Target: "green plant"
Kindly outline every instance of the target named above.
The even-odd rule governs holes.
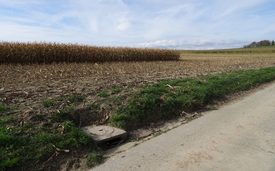
[[[122,105],[122,102],[126,101],[127,97],[127,96],[131,96],[131,94],[127,95],[125,95],[114,97],[109,98],[115,105],[120,106]]]
[[[88,156],[85,162],[86,167],[87,167],[89,168],[99,164],[103,162],[103,155],[100,153],[96,151],[95,151],[90,154]]]
[[[100,97],[105,97],[109,96],[108,92],[109,94],[109,90],[104,90],[98,93],[99,98]]]
[[[25,125],[24,123],[24,128],[32,128],[33,126],[34,125],[30,123],[26,123]]]
[[[128,119],[128,118],[129,117],[124,114],[120,114],[118,115],[114,115],[110,118],[109,122],[116,126],[116,127],[124,129],[126,128],[126,123]]]
[[[10,116],[5,116],[7,117],[2,117],[0,120],[0,126],[3,125],[3,126],[7,124],[13,124],[17,123],[18,119],[18,117]]]
[[[58,98],[46,100],[42,101],[42,103],[45,107],[49,107],[54,106],[56,101],[63,101],[63,98],[62,97],[58,97]]]
[[[0,112],[3,112],[7,110],[7,108],[4,103],[0,103]]]
[[[122,89],[118,87],[111,90],[113,91],[111,92],[115,93],[119,93],[123,90]]]
[[[91,136],[89,136],[79,128],[76,127],[75,124],[70,121],[68,121],[64,123],[64,128],[68,133],[70,136],[70,138],[65,141],[61,146],[65,148],[72,145],[77,147],[80,146],[87,146],[94,147],[94,142]]]
[[[9,109],[11,110],[18,110],[18,107],[13,107],[11,108]]]
[[[42,103],[45,107],[49,107],[54,106],[54,104],[55,100],[51,99],[50,100],[42,101]]]
[[[59,97],[54,100],[56,101],[63,101],[64,100],[63,97]]]
[[[128,116],[129,115],[131,119],[133,119],[137,121],[140,121],[145,118],[155,110],[155,108],[159,106],[162,101],[156,94],[152,93],[148,93],[142,92],[142,93],[133,98],[126,106],[119,108],[117,112],[120,113],[118,114],[124,113]]]
[[[82,102],[85,98],[84,96],[80,95],[72,95],[70,96],[66,99],[72,103]]]
[[[87,106],[94,110],[98,109],[98,105],[92,104],[87,104]]]
[[[74,109],[74,108],[70,106],[68,107],[67,107],[62,110],[60,110],[56,112],[53,114],[53,118],[58,121],[70,120],[72,116],[70,114]]]
[[[155,135],[154,133],[154,137],[158,136],[162,134],[161,130],[159,133],[158,131]]]

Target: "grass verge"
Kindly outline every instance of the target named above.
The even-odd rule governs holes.
[[[116,114],[111,117],[110,122],[114,125],[126,129],[134,125],[138,125],[144,123],[154,120],[161,119],[168,119],[180,114],[181,111],[193,111],[204,107],[214,100],[217,100],[228,94],[246,90],[252,87],[275,79],[275,67],[271,67],[267,68],[263,68],[258,70],[243,70],[209,76],[183,79],[167,80],[148,85],[137,92],[134,95],[127,103],[119,108]]]
[[[72,122],[68,121],[61,123],[41,122],[40,125],[29,123],[19,126],[18,123],[18,116],[12,116],[2,117],[0,121],[0,170],[47,170],[46,168],[51,166],[42,164],[49,159],[55,152],[54,146],[60,149],[65,149],[74,150],[79,149],[91,151],[96,150],[95,146],[93,146],[93,139],[85,134],[81,129],[75,126]]]

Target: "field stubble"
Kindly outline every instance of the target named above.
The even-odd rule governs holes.
[[[27,96],[28,98],[27,103],[34,103],[38,101],[75,94],[81,95],[99,92],[104,89],[119,87],[126,88],[130,86],[145,86],[147,82],[158,82],[162,80],[168,80],[210,75],[225,72],[238,70],[255,69],[266,67],[275,66],[275,58],[253,58],[245,57],[241,58],[235,57],[224,57],[220,58],[216,57],[182,57],[180,61],[165,61],[143,62],[126,62],[92,63],[65,63],[40,65],[36,64],[29,65],[11,64],[0,64],[0,71],[1,76],[0,85],[0,102],[4,100],[10,100],[17,98],[17,94],[23,96]],[[40,93],[40,88],[47,93]]]
[[[221,58],[215,57],[182,57],[180,61],[165,61],[143,62],[133,62],[89,63],[63,63],[55,64],[57,63],[43,65],[35,64],[28,65],[12,64],[1,64],[0,70],[1,78],[1,86],[12,89],[17,89],[20,87],[44,85],[54,81],[60,82],[59,87],[63,84],[85,82],[87,86],[91,87],[92,89],[98,87],[105,88],[113,86],[119,86],[132,83],[135,84],[141,82],[155,82],[166,79],[174,79],[192,77],[206,75],[237,70],[254,69],[265,67],[274,66],[275,64],[275,58],[255,57],[254,58],[244,57],[240,58],[236,57],[225,57]]]

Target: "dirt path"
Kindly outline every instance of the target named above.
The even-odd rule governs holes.
[[[169,170],[172,171],[180,170],[189,171],[197,170],[210,171],[227,171],[231,170],[246,171],[259,171],[257,170],[268,171],[275,170],[275,105],[275,84],[272,85],[249,96],[241,100],[225,106],[218,110],[204,113],[202,117],[181,126],[168,132],[136,146],[130,149],[115,155],[107,159],[105,163],[90,170],[93,171],[103,171],[107,170],[118,171],[133,171],[137,170],[152,171],[160,170],[165,171]]]

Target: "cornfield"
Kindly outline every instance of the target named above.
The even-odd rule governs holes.
[[[5,63],[26,64],[43,63],[47,64],[56,63],[74,63],[72,62],[81,63],[87,62],[91,63],[95,63],[119,61],[119,62],[140,61],[160,61],[179,60],[180,56],[180,51],[176,50],[156,49],[128,48],[130,47],[100,47],[83,45],[73,44],[67,44],[45,43],[14,43],[2,42],[0,45],[0,63]]]

